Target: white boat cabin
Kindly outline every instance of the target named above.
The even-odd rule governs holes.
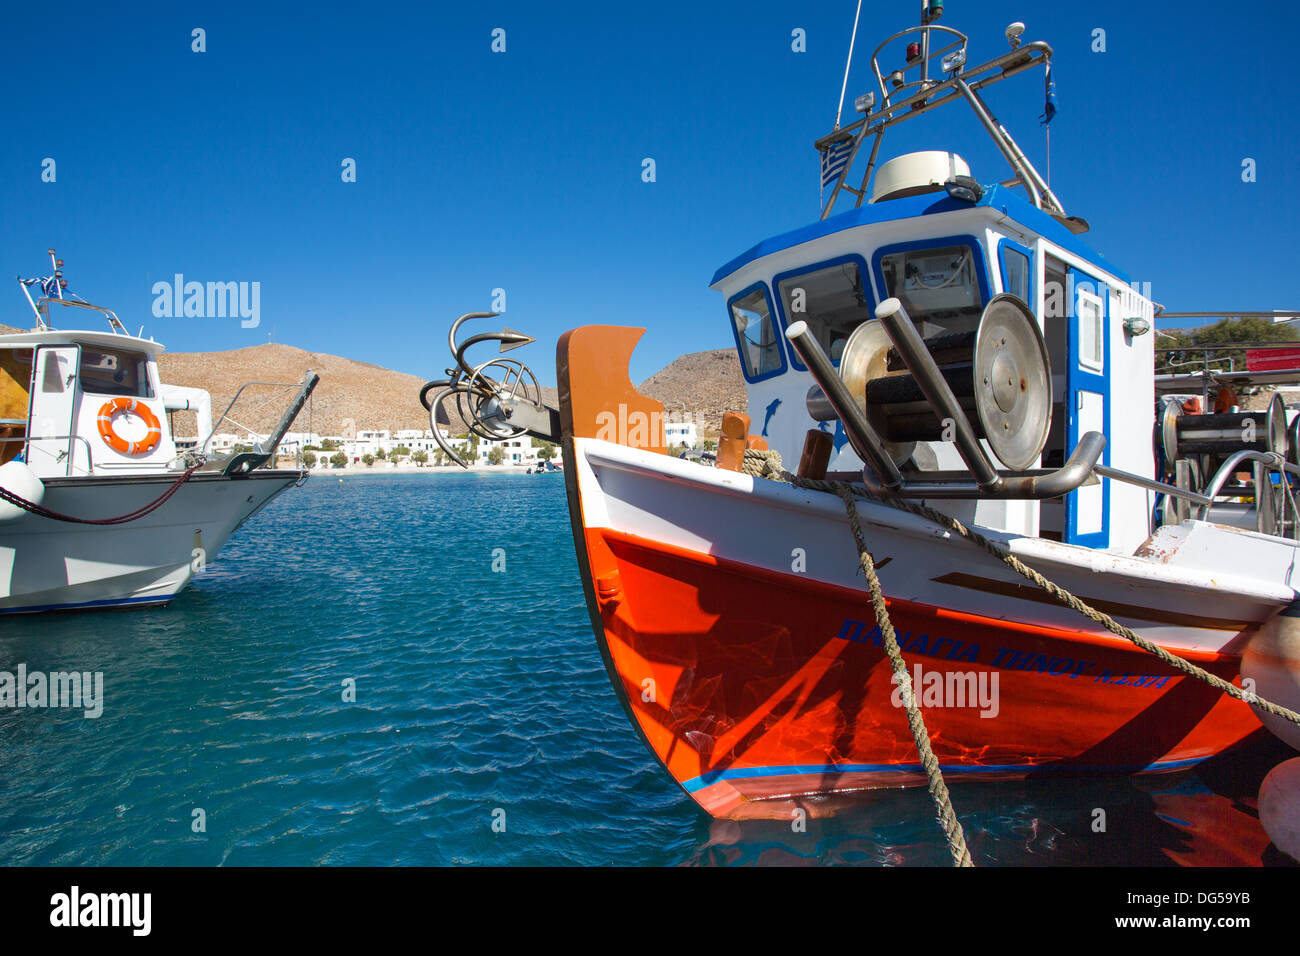
[[[189,407],[198,411],[200,428],[211,427],[210,404],[198,389],[170,389],[159,381],[157,358],[164,348],[154,341],[115,332],[42,330],[0,336],[0,464],[16,459],[24,461],[39,478],[48,478],[157,473],[184,468],[167,413]]]
[[[835,429],[831,472],[860,471],[863,466],[837,422],[815,422],[805,403],[814,381],[783,334],[795,321],[804,320],[836,366],[851,332],[875,316],[876,305],[891,297],[900,299],[924,338],[943,332],[973,332],[992,296],[1009,292],[1024,301],[1037,319],[1049,352],[1052,375],[1052,418],[1048,440],[1036,468],[1061,468],[1083,434],[1096,430],[1107,438],[1102,464],[1150,478],[1156,478],[1152,439],[1154,304],[1131,287],[1128,275],[1106,261],[1059,220],[1001,185],[984,186],[977,197],[954,198],[938,183],[898,189],[896,182],[881,186],[888,164],[879,171],[874,201],[802,228],[763,241],[717,270],[711,286],[724,295],[747,387],[752,428],[789,462],[797,462],[809,428]],[[1130,554],[1153,530],[1153,492],[1102,478],[1059,499],[1044,501],[995,500],[930,502],[985,527]],[[922,472],[965,468],[953,444],[935,440],[920,443],[908,466]]]

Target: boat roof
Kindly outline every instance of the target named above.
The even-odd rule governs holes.
[[[164,346],[156,341],[109,331],[51,329],[12,333],[0,335],[0,348],[17,348],[42,345],[77,344],[117,349],[130,349],[157,355],[165,351]]]
[[[1006,187],[996,184],[983,187],[983,195],[975,203],[952,198],[943,192],[893,199],[865,205],[800,228],[761,241],[717,270],[711,283],[711,288],[751,262],[774,253],[839,232],[857,227],[935,215],[966,209],[985,207],[992,213],[1003,215],[1077,256],[1097,266],[1126,283],[1131,281],[1129,275],[1108,262],[1104,257],[1054,218]]]

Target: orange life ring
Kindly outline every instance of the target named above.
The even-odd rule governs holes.
[[[111,400],[102,405],[98,413],[98,429],[101,436],[109,446],[120,453],[127,455],[145,454],[153,450],[161,440],[161,426],[159,420],[146,405],[133,398],[119,397]],[[142,441],[132,442],[123,439],[113,430],[113,417],[120,412],[131,412],[139,415],[146,423],[148,432]]]

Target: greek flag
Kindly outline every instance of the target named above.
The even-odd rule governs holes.
[[[831,144],[821,153],[821,182],[823,188],[837,180],[847,165],[852,154],[855,141],[853,137],[847,137]]]

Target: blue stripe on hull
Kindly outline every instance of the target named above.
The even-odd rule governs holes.
[[[145,597],[113,599],[85,602],[0,608],[0,614],[29,613],[60,610],[71,610],[105,608],[151,604],[166,604],[174,598],[175,594],[158,597]]]
[[[902,773],[925,774],[924,765],[917,764],[874,764],[800,765],[722,770],[704,774],[681,784],[688,792],[695,793],[722,780],[782,776],[839,773]],[[1035,766],[1022,764],[1002,765],[941,765],[940,769],[946,774],[981,773],[995,774],[1012,773],[1030,776],[1059,771],[1071,773],[1138,773],[1186,769],[1197,765],[1207,758],[1194,758],[1185,760],[1158,762],[1143,766],[1084,766],[1064,763],[1048,766]]]

